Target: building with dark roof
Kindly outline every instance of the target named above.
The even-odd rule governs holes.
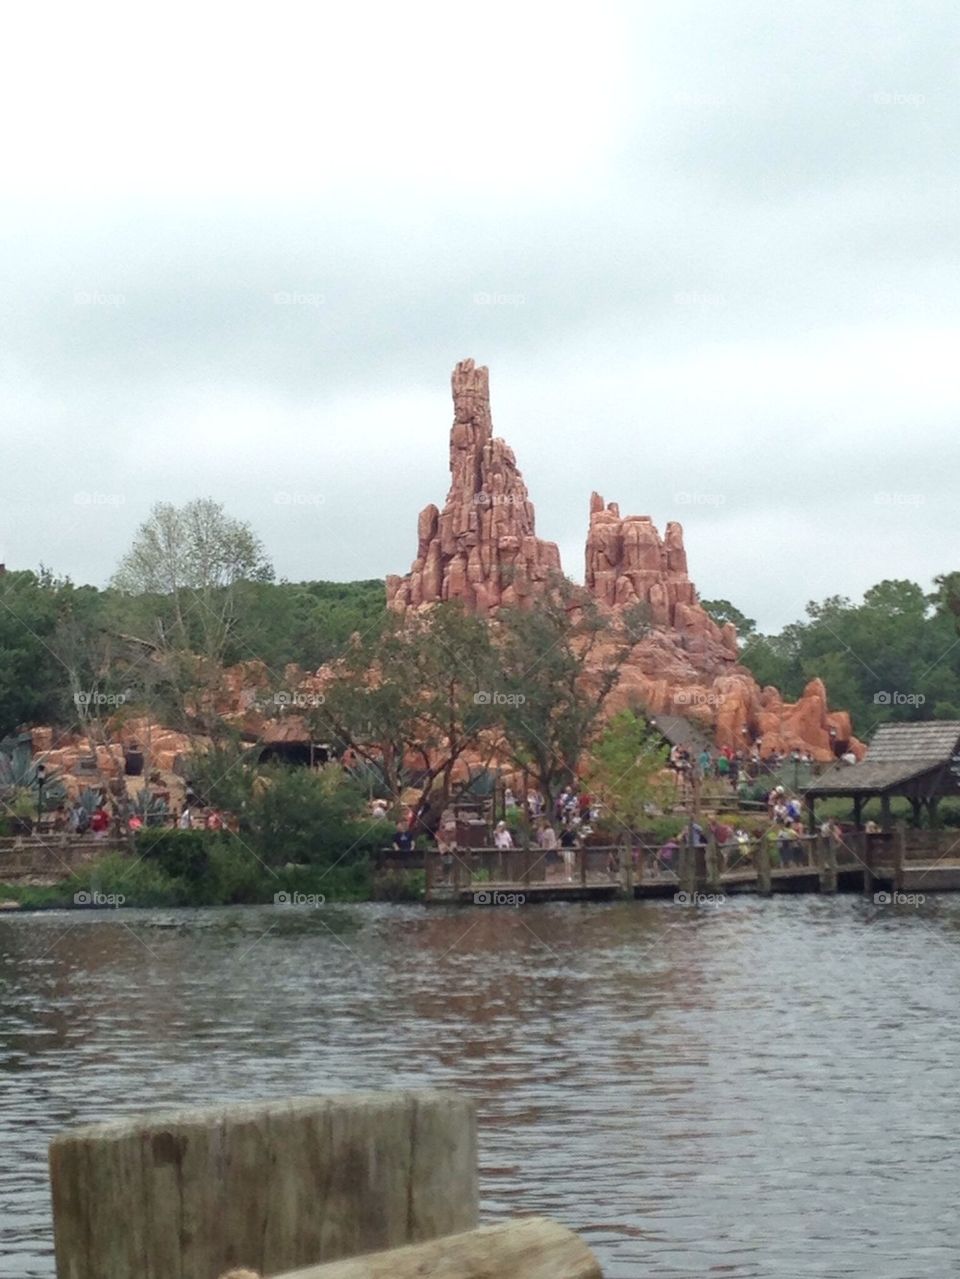
[[[895,796],[909,799],[918,822],[925,803],[930,819],[935,815],[937,804],[943,796],[960,794],[960,721],[934,721],[887,723],[877,729],[862,760],[854,764],[836,763],[810,785],[806,792],[808,808],[812,819],[816,798],[849,797],[853,800],[855,822],[859,830],[863,804],[872,798],[880,798],[884,830],[890,826],[890,799]]]

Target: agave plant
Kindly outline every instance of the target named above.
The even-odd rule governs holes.
[[[30,746],[27,742],[20,742],[12,748],[0,751],[0,795],[7,799],[21,792],[31,793],[38,789],[39,770],[44,761],[33,758]],[[66,792],[58,769],[47,769],[45,765],[42,795],[44,808],[54,807],[65,800]]]
[[[158,824],[169,814],[167,802],[144,786],[133,798],[131,804],[131,812],[139,816],[143,821],[145,825]]]
[[[89,787],[85,787],[78,793],[77,802],[91,815],[100,807],[101,801],[101,794],[100,790]]]

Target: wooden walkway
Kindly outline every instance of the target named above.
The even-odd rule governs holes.
[[[668,865],[661,860],[656,849],[648,845],[591,847],[549,857],[541,850],[471,849],[445,855],[427,854],[425,860],[427,902],[509,906],[541,901],[668,897],[693,905],[738,892],[755,894],[855,891],[869,893],[913,895],[945,891],[960,891],[960,831],[899,831],[885,835],[849,834],[840,841],[810,835],[795,843],[790,864],[780,866],[777,846],[764,838],[756,842],[746,857],[735,847],[681,845]]]

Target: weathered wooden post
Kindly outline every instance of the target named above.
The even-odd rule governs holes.
[[[761,835],[758,840],[755,855],[755,863],[757,875],[757,892],[761,895],[770,895],[772,891],[771,858],[769,841],[765,835]]]
[[[551,1279],[603,1279],[598,1262],[582,1239],[565,1227],[543,1218],[520,1218],[430,1242],[300,1270],[292,1274],[280,1275],[275,1279],[454,1279]]]
[[[712,894],[718,894],[721,890],[720,856],[714,832],[711,830],[705,854],[705,878],[707,891]]]
[[[477,1164],[475,1108],[469,1097],[439,1091],[346,1094],[170,1112],[76,1129],[54,1139],[49,1150],[58,1279],[212,1279],[232,1267],[245,1266],[264,1275],[435,1238],[477,1226]]]
[[[875,888],[875,877],[874,873],[875,859],[875,846],[871,835],[863,835],[862,841],[863,854],[862,858],[863,870],[863,894],[872,898]]]
[[[697,891],[696,864],[695,850],[692,844],[685,841],[679,848],[678,862],[679,876],[678,874],[680,892],[685,893],[689,898],[693,898]]]
[[[836,849],[832,836],[817,835],[816,840],[816,852],[820,892],[826,894],[837,893],[837,876]]]
[[[427,847],[424,852],[424,885],[425,902],[431,901],[434,875],[434,852]]]
[[[896,893],[902,893],[904,886],[904,867],[906,856],[906,825],[901,821],[897,823],[894,837],[894,869],[893,886]]]
[[[633,897],[633,876],[632,853],[629,841],[623,841],[619,846],[620,883],[622,896],[629,899]]]

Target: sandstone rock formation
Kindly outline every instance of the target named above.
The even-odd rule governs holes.
[[[716,655],[735,658],[737,654],[736,630],[731,623],[720,628],[700,605],[695,587],[688,575],[682,527],[678,522],[669,522],[663,540],[648,515],[621,517],[617,503],[604,504],[603,498],[595,492],[591,496],[589,526],[586,547],[585,587],[601,605],[616,608],[639,604],[647,607],[652,625],[659,628],[670,628],[689,638],[701,641],[700,647],[719,646],[724,652]]]
[[[625,608],[640,604],[648,610],[650,633],[636,646],[608,703],[611,713],[626,706],[642,707],[650,714],[681,714],[711,734],[718,746],[769,752],[808,751],[821,762],[833,758],[836,744],[847,744],[856,755],[863,754],[846,713],[829,711],[823,682],[812,679],[796,703],[785,703],[776,688],[761,689],[748,670],[739,665],[735,626],[718,626],[702,607],[688,572],[681,524],[669,522],[662,538],[648,516],[621,517],[618,506],[592,493],[586,547],[585,589],[609,615],[612,630]],[[386,578],[388,607],[400,612],[455,598],[484,616],[501,606],[527,603],[545,590],[552,573],[561,571],[557,546],[536,537],[534,510],[511,449],[492,435],[488,370],[466,359],[453,372],[454,423],[450,435],[451,486],[443,510],[428,505],[419,516],[417,557],[408,576]]]
[[[552,572],[560,572],[559,548],[536,537],[534,510],[511,448],[492,434],[488,370],[467,359],[458,364],[452,375],[454,419],[450,434],[451,485],[442,512],[431,503],[419,515],[417,556],[407,577],[387,577],[388,606],[398,612],[443,600],[458,600],[484,616],[501,605],[522,605],[544,587]]]

